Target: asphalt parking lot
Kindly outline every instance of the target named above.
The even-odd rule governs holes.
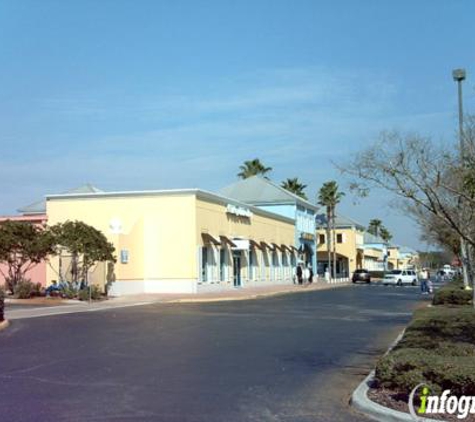
[[[272,421],[367,421],[365,417],[355,413],[347,406],[350,394],[409,320],[413,309],[422,300],[418,288],[371,285],[358,285],[323,291],[307,292],[249,301],[197,304],[159,304],[89,313],[71,314],[14,321],[9,329],[0,333],[0,404],[4,421],[127,421],[215,422]]]

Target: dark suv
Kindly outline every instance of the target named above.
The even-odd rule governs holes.
[[[371,278],[370,273],[368,270],[364,269],[357,269],[353,274],[352,278],[352,282],[355,283],[359,281],[361,282],[365,282],[369,284],[371,282]]]

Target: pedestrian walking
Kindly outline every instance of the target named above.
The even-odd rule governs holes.
[[[426,268],[423,268],[421,272],[420,273],[420,279],[421,293],[424,294],[428,294],[428,287],[427,283],[428,279],[428,272]]]
[[[303,276],[302,268],[300,264],[298,264],[296,268],[295,277],[296,275],[297,284],[301,285],[302,283],[302,274]]]
[[[313,268],[309,267],[309,283],[310,285],[313,281],[313,278],[314,274],[312,269]]]

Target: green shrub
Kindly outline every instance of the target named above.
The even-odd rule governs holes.
[[[76,289],[73,287],[68,285],[66,286],[62,286],[60,290],[60,293],[61,297],[68,299],[73,299],[77,297],[78,293]]]
[[[22,299],[28,299],[32,297],[33,293],[35,290],[35,285],[29,280],[22,280],[15,286],[14,290],[14,294],[17,298]]]
[[[433,299],[433,305],[471,305],[472,301],[473,292],[469,290],[465,290],[457,286],[447,285],[437,291],[436,292]]]
[[[0,287],[0,321],[1,323],[4,319],[4,309],[5,291],[4,289],[1,285]]]
[[[79,291],[78,296],[79,300],[84,301],[88,301],[91,297],[91,300],[99,300],[103,297],[102,296],[101,292],[98,286],[94,285],[87,287]]]
[[[455,395],[475,395],[475,310],[467,307],[448,307],[440,306],[420,310],[415,313],[411,324],[407,327],[404,337],[393,350],[379,361],[376,368],[376,380],[379,385],[390,388],[403,394],[408,394],[418,384],[423,382],[429,385],[435,393],[449,388]]]

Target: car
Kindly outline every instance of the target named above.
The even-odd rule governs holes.
[[[456,273],[456,271],[449,265],[447,264],[443,266],[443,268],[439,271],[448,278],[451,279]]]
[[[444,269],[440,269],[442,270],[437,271],[436,276],[436,280],[440,282],[443,281],[448,281],[452,279],[454,277],[455,273],[454,271],[445,271]]]
[[[352,282],[355,283],[359,281],[364,282],[369,284],[371,281],[371,276],[369,271],[365,269],[357,269],[353,274],[352,278]]]
[[[384,276],[383,280],[383,284],[386,285],[391,284],[400,286],[405,284],[409,284],[415,286],[417,285],[418,281],[416,273],[414,270],[392,270]]]

